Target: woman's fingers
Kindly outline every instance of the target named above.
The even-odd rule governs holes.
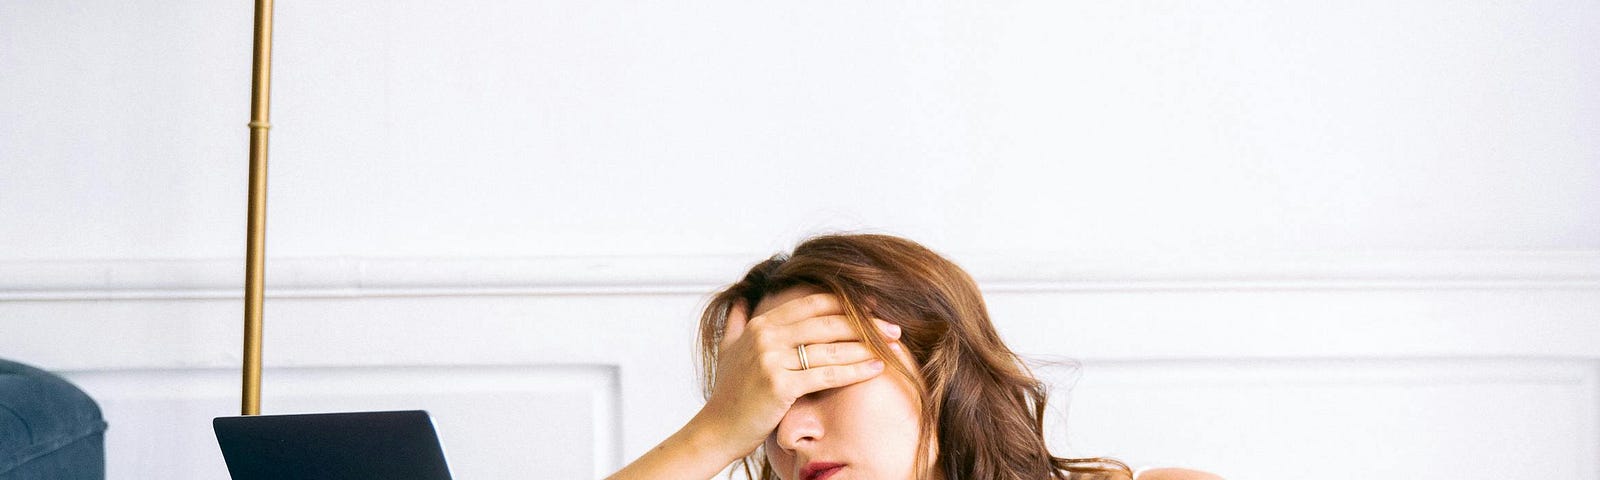
[[[775,336],[793,341],[792,345],[835,342],[856,339],[853,331],[849,326],[842,304],[838,296],[830,293],[815,293],[791,300],[747,321],[746,325],[756,325],[776,331],[788,331]],[[891,339],[899,338],[899,327],[887,322],[875,319],[874,323]]]
[[[760,316],[764,320],[776,325],[787,325],[814,317],[840,314],[845,313],[842,304],[836,295],[829,293],[817,293],[790,300],[776,307]]]
[[[843,365],[866,361],[876,357],[867,345],[861,342],[835,342],[831,343],[805,345],[806,357],[807,361],[805,366],[809,368],[816,368],[824,366]],[[785,366],[788,370],[802,370],[799,360],[798,349],[786,357]]]
[[[823,344],[837,342],[862,340],[847,318],[842,315],[832,315],[812,318],[775,328],[773,334],[775,343],[780,346]],[[879,319],[870,320],[882,335],[891,341],[900,338],[900,327],[889,322]]]
[[[801,390],[795,394],[796,398],[810,393],[849,385],[868,380],[880,374],[884,368],[884,362],[880,358],[843,365],[833,365],[817,367],[794,373],[795,386]]]

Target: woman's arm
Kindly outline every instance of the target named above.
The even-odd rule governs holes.
[[[710,479],[725,467],[749,452],[742,451],[742,446],[727,444],[725,435],[721,435],[705,427],[706,423],[697,415],[695,419],[626,467],[610,476],[609,480],[654,479]]]
[[[741,457],[757,449],[801,395],[852,384],[871,379],[883,371],[883,363],[865,347],[845,345],[835,349],[838,358],[811,358],[808,368],[802,369],[795,351],[798,345],[860,342],[860,338],[850,326],[836,295],[814,294],[787,302],[747,321],[748,309],[742,300],[730,309],[722,341],[718,346],[715,370],[717,379],[705,406],[684,427],[641,457],[608,478],[616,480],[635,479],[708,479]],[[881,320],[874,321],[891,341],[899,337],[899,328]]]

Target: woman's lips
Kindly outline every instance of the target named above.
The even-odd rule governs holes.
[[[824,480],[840,470],[845,465],[838,463],[814,462],[807,465],[802,471],[800,476],[801,480]]]

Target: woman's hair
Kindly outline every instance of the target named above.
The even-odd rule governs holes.
[[[978,287],[968,274],[952,262],[914,242],[893,236],[869,234],[835,234],[812,237],[795,248],[791,256],[777,255],[754,266],[740,281],[713,295],[700,321],[701,365],[707,398],[716,382],[716,347],[722,339],[729,309],[741,298],[752,311],[762,298],[794,286],[807,285],[838,296],[852,326],[880,358],[891,358],[887,344],[868,319],[877,318],[902,326],[901,344],[917,361],[921,371],[913,373],[900,362],[885,362],[898,374],[911,381],[919,391],[920,417],[918,452],[928,452],[931,440],[937,442],[936,464],[948,479],[1045,479],[1066,480],[1131,479],[1132,473],[1124,463],[1110,458],[1058,458],[1048,451],[1042,430],[1048,392],[1016,354],[1006,347],[993,327]],[[740,461],[742,469],[753,478],[768,480],[778,478],[760,450]],[[930,466],[921,454],[915,464],[919,472]]]

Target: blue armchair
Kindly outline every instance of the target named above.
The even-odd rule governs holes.
[[[97,404],[84,392],[60,377],[33,367],[0,359],[0,480],[103,480],[105,475],[104,432],[107,426]]]

